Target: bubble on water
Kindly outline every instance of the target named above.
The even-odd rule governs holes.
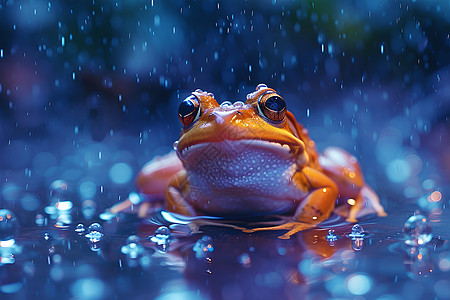
[[[169,228],[165,226],[160,226],[155,232],[155,236],[158,238],[163,238],[167,239],[170,238],[170,230]]]
[[[356,224],[354,225],[353,225],[351,233],[349,235],[350,238],[360,238],[364,237],[365,233],[364,230],[361,225],[357,224]]]
[[[193,247],[193,250],[197,259],[201,260],[205,259],[209,257],[210,253],[214,251],[214,248],[212,244],[212,238],[209,236],[204,236],[200,239],[199,239]]]
[[[409,218],[405,223],[403,229],[404,234],[405,232],[405,238],[406,238],[405,242],[407,245],[418,246],[424,245],[431,241],[432,237],[432,230],[431,225],[425,216],[418,214],[419,215],[414,215]]]
[[[78,233],[76,234],[83,235],[86,230],[84,225],[80,223],[80,224],[77,225],[75,231],[76,232]]]
[[[102,225],[101,225],[98,223],[92,223],[88,228],[88,232],[90,233],[94,232],[98,232],[103,233],[103,229]]]
[[[165,226],[160,226],[155,232],[153,236],[150,237],[150,240],[156,244],[156,248],[160,251],[163,252],[167,252],[168,248],[170,244],[170,238],[171,234],[170,229]]]
[[[101,241],[103,238],[103,227],[98,223],[92,223],[88,228],[88,233],[84,236],[87,238],[92,242]]]
[[[0,242],[9,240],[13,239],[15,233],[19,226],[18,220],[15,215],[14,213],[7,209],[0,209]]]

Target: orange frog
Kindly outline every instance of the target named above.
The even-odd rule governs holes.
[[[240,218],[268,215],[280,215],[289,216],[282,225],[243,229],[248,232],[266,230],[289,230],[281,238],[287,238],[299,231],[311,228],[328,218],[338,204],[340,213],[345,213],[348,221],[352,222],[369,207],[381,216],[386,214],[377,196],[369,186],[365,184],[360,166],[355,158],[340,148],[328,148],[319,156],[314,143],[310,138],[307,131],[286,108],[285,100],[272,89],[261,83],[253,93],[248,94],[246,102],[224,102],[220,106],[212,94],[198,90],[179,104],[178,114],[183,127],[179,141],[174,144],[174,151],[147,164],[137,176],[138,191],[148,199],[165,198],[165,207],[168,211],[187,216],[214,216]],[[115,213],[133,204],[132,199],[112,207],[111,211]],[[153,201],[149,200],[140,204],[139,214],[143,216]]]

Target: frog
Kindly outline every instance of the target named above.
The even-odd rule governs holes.
[[[378,197],[370,186],[366,184],[360,165],[355,156],[338,147],[328,147],[320,155],[308,132],[287,109],[286,101],[274,89],[260,83],[254,91],[248,94],[245,101],[224,101],[220,105],[213,94],[197,89],[180,103],[178,113],[182,128],[179,140],[174,143],[174,151],[155,159],[143,167],[136,180],[138,190],[145,200],[140,204],[139,215],[144,216],[156,199],[165,198],[165,211],[189,217],[208,216],[230,217],[235,219],[256,218],[274,215],[283,216],[281,224],[248,228],[236,227],[247,233],[272,230],[282,230],[287,231],[278,238],[288,239],[298,232],[318,226],[334,212],[345,216],[348,222],[356,222],[360,215],[374,212],[380,216],[387,215]],[[128,200],[111,208],[111,212],[117,212],[139,202]]]

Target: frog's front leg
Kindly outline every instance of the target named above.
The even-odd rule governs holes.
[[[327,219],[335,207],[335,203],[338,196],[338,190],[336,185],[333,180],[323,173],[315,169],[308,167],[304,167],[301,171],[295,174],[292,180],[295,185],[300,189],[306,191],[310,191],[308,195],[299,203],[294,215],[294,221],[277,226],[261,228],[258,228],[246,230],[246,232],[251,232],[267,230],[290,230],[279,238],[284,239],[288,239],[297,232],[315,227],[319,223]]]
[[[168,185],[166,193],[166,208],[168,211],[187,216],[197,216],[194,207],[187,201],[185,195],[189,194],[189,185],[186,172],[185,170],[181,170],[174,176],[173,176]]]

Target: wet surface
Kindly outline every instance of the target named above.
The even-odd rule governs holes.
[[[15,235],[16,245],[1,248],[1,283],[2,299],[25,299],[36,298],[57,299],[66,298],[103,299],[132,297],[136,299],[171,299],[175,297],[186,299],[305,299],[351,298],[360,296],[370,299],[401,299],[446,298],[450,265],[450,254],[448,244],[449,235],[435,233],[432,240],[423,245],[409,246],[405,242],[409,237],[400,230],[412,211],[397,211],[384,218],[367,217],[360,221],[358,230],[338,217],[323,224],[323,228],[303,232],[286,241],[278,239],[280,232],[245,234],[233,229],[211,226],[203,227],[201,233],[191,234],[176,229],[172,230],[126,215],[92,226],[90,231],[80,232],[80,226],[71,225],[66,228],[47,226],[21,228]],[[430,225],[434,227],[448,225],[448,215],[444,214]],[[331,229],[335,238],[329,238]]]
[[[374,3],[370,1],[347,2],[273,1],[258,2],[164,1],[64,2],[23,2],[9,0],[0,2],[0,299],[11,299],[431,299],[450,299],[450,218],[448,210],[450,189],[450,97],[449,3],[412,1]],[[355,155],[361,164],[366,181],[374,188],[389,216],[382,218],[370,215],[358,220],[359,228],[334,215],[319,228],[299,233],[288,240],[277,239],[283,232],[246,233],[219,226],[205,226],[193,234],[189,226],[164,221],[160,214],[142,221],[133,214],[103,215],[104,210],[135,192],[133,177],[148,160],[170,151],[182,128],[176,114],[179,103],[197,88],[213,92],[220,101],[241,101],[262,81],[277,90],[286,101],[288,110],[308,129],[320,152],[328,146],[340,146]]]

